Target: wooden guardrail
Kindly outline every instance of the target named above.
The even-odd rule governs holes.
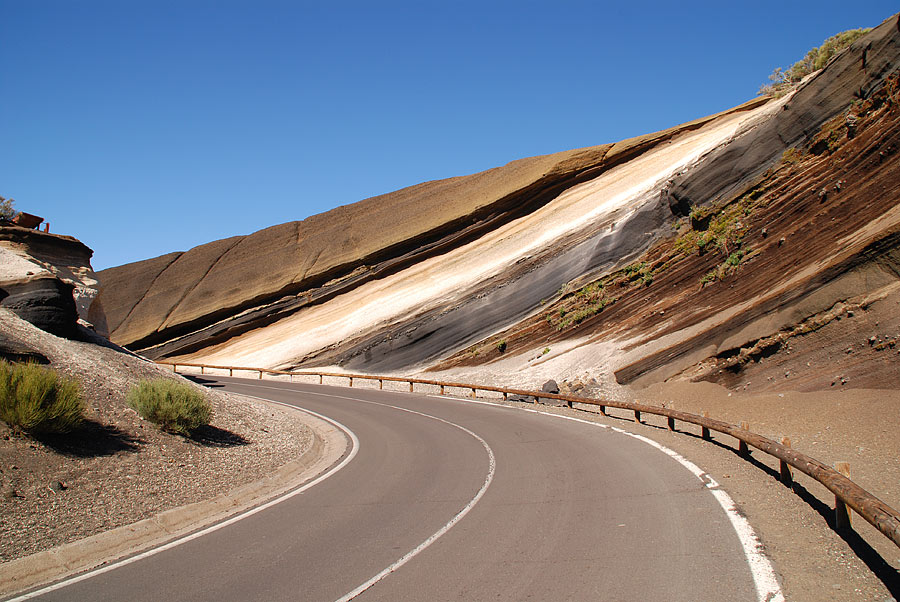
[[[535,404],[540,399],[550,399],[564,402],[569,408],[575,403],[597,407],[600,414],[606,415],[607,408],[616,408],[633,412],[635,422],[640,422],[642,413],[666,417],[668,430],[674,431],[677,421],[701,426],[701,438],[710,440],[710,431],[726,434],[738,440],[738,449],[741,454],[748,455],[750,446],[779,459],[781,480],[789,487],[793,482],[791,467],[801,471],[822,484],[835,495],[835,526],[838,530],[851,528],[850,508],[900,547],[900,513],[861,487],[849,478],[849,466],[840,462],[833,468],[791,448],[789,439],[785,438],[779,443],[750,431],[746,422],[739,426],[710,418],[705,411],[703,416],[680,411],[637,403],[596,399],[560,394],[493,386],[392,376],[300,371],[285,371],[252,367],[219,366],[195,363],[159,361],[158,364],[171,365],[176,373],[178,366],[200,368],[203,375],[207,369],[228,370],[231,377],[235,371],[257,372],[261,380],[264,374],[297,376],[318,376],[320,384],[324,384],[324,378],[347,378],[352,388],[354,380],[378,381],[380,390],[386,382],[409,383],[409,392],[414,392],[415,384],[439,387],[442,396],[448,388],[469,390],[471,397],[476,397],[478,391],[501,393],[506,400],[511,395],[534,399]]]

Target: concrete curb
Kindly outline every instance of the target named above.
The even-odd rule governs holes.
[[[268,477],[238,487],[214,498],[172,509],[143,520],[5,563],[0,564],[0,596],[5,597],[70,577],[142,551],[156,547],[250,509],[294,489],[315,478],[337,462],[345,453],[347,442],[345,435],[331,424],[299,409],[294,410],[304,414],[313,433],[313,444],[301,457],[282,466]]]

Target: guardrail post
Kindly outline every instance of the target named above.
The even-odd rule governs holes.
[[[705,440],[710,440],[710,432],[708,428],[702,425],[701,430],[701,438]],[[709,412],[705,410],[700,413],[703,418],[709,418]]]
[[[445,395],[445,387],[444,385],[440,385],[440,395]]]
[[[289,382],[292,383],[294,382],[294,375],[295,374],[291,373],[289,375]]]
[[[504,391],[502,394],[503,394],[503,399],[504,401],[508,401],[508,393]]]
[[[382,390],[383,388],[383,379],[379,379],[379,389]]]
[[[353,388],[353,377],[349,377],[349,387]]]
[[[324,375],[320,374],[320,385],[324,384],[323,383],[324,377]]]
[[[606,407],[605,405],[599,405],[599,412],[601,416],[607,416]]]
[[[842,530],[851,528],[851,518],[850,511],[847,505],[835,495],[835,530]],[[834,465],[835,470],[850,479],[850,466],[849,462],[836,462]]]
[[[263,378],[263,371],[261,370],[259,370],[259,380],[262,380]]]
[[[229,368],[229,375],[230,377],[233,376],[233,368]]]
[[[789,464],[783,460],[780,460],[780,474],[781,480],[787,487],[792,487],[793,481],[791,468]],[[790,448],[792,443],[788,437],[783,437],[781,442],[782,446]]]
[[[671,417],[667,417],[667,428],[670,432],[675,430],[675,419]]]
[[[739,440],[739,444],[738,448],[739,454],[745,456],[750,454],[749,449],[747,444],[744,440]],[[741,430],[745,431],[749,431],[749,422],[741,421],[740,426]]]
[[[477,396],[476,393],[476,389],[474,388],[472,388],[471,391],[471,396],[474,400]]]
[[[411,380],[409,383],[409,392],[412,393],[414,392],[414,384]]]
[[[634,410],[634,422],[639,423],[641,423],[641,412],[637,410]]]

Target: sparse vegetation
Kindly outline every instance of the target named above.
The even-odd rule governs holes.
[[[502,340],[497,343],[497,350],[502,354],[506,351],[507,347],[507,342],[506,340]]]
[[[542,352],[542,355],[545,355],[549,353],[550,352],[550,348],[549,347],[545,347]]]
[[[559,308],[559,321],[548,320],[558,330],[562,330],[569,326],[579,324],[586,319],[602,312],[604,308],[615,302],[616,298],[609,298],[604,295],[604,285],[595,282],[581,288],[569,297],[570,308],[563,307]],[[547,347],[544,353],[550,352]]]
[[[722,279],[736,271],[747,254],[743,250],[739,249],[731,253],[724,262],[703,276],[700,281],[701,287],[705,285]]]
[[[14,218],[17,212],[14,208],[14,199],[4,197],[0,195],[0,218],[10,220]]]
[[[0,359],[0,418],[12,428],[32,434],[66,433],[76,428],[83,420],[85,405],[78,383],[73,380],[61,377],[55,371],[32,362],[24,363],[11,363]]]
[[[782,164],[789,165],[794,165],[802,161],[805,155],[803,151],[795,147],[792,147],[785,150],[782,155],[781,160]]]
[[[187,384],[164,378],[143,381],[128,392],[127,401],[143,418],[157,424],[164,430],[175,433],[187,435],[201,426],[208,424],[212,413],[211,405],[204,394]]]
[[[824,67],[832,57],[862,36],[869,32],[872,28],[862,28],[841,32],[825,40],[821,46],[812,48],[804,58],[785,69],[777,67],[769,77],[771,83],[763,85],[759,90],[759,94],[778,96],[784,95],[807,75]]]
[[[700,281],[701,286],[704,286],[709,283],[716,281],[718,278],[718,269],[714,269],[709,272],[702,277]]]

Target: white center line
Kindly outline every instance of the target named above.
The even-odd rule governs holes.
[[[487,453],[489,462],[488,472],[482,486],[472,499],[447,523],[424,541],[386,568],[342,597],[338,598],[336,602],[346,602],[356,597],[404,565],[431,545],[447,532],[472,510],[485,493],[493,480],[496,469],[496,460],[493,451],[484,439],[469,429],[453,422],[425,413],[397,406],[349,397],[331,394],[304,392],[310,394],[354,401],[367,404],[376,405],[414,414],[441,422],[459,429],[463,431],[479,441]]]

